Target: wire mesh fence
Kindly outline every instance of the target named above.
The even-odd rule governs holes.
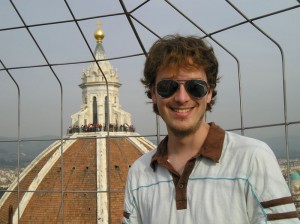
[[[101,140],[106,139],[108,153],[113,146],[125,160],[130,157],[122,147],[125,143],[108,128],[98,131],[101,135],[96,135],[95,130],[84,135],[68,135],[68,128],[71,124],[70,116],[79,110],[84,101],[83,94],[78,86],[82,81],[83,70],[95,62],[106,84],[106,97],[112,97],[102,62],[107,60],[117,70],[121,84],[119,96],[120,103],[132,116],[132,122],[136,130],[132,133],[123,133],[123,137],[145,137],[156,144],[166,134],[166,130],[159,118],[152,113],[152,106],[144,93],[143,87],[140,83],[145,58],[150,45],[157,39],[165,35],[175,33],[202,36],[213,46],[219,59],[221,80],[219,84],[217,102],[212,113],[207,114],[207,120],[214,121],[227,130],[261,139],[267,142],[276,154],[285,177],[294,195],[296,204],[299,191],[297,180],[290,178],[299,171],[300,145],[299,136],[300,124],[299,101],[297,97],[300,93],[296,83],[300,82],[298,57],[300,32],[298,28],[300,19],[299,1],[253,1],[249,2],[229,1],[165,1],[159,0],[141,1],[40,1],[34,0],[24,1],[1,1],[0,26],[0,102],[1,106],[0,153],[0,168],[7,174],[11,169],[16,171],[12,176],[18,180],[15,190],[6,190],[6,186],[0,191],[16,193],[15,200],[19,202],[25,193],[39,194],[38,200],[46,199],[49,193],[57,195],[59,210],[57,220],[67,223],[73,213],[69,212],[72,207],[68,202],[82,197],[82,207],[86,207],[94,222],[103,223],[107,220],[111,223],[117,222],[112,211],[120,209],[113,206],[113,202],[123,195],[124,188],[116,186],[122,184],[112,182],[115,178],[125,183],[126,175],[117,163],[107,154],[107,168],[107,186],[98,186],[102,179],[94,176],[97,171],[92,169],[93,165],[84,165],[80,167],[79,159],[94,155],[87,164],[93,164],[98,152],[93,151],[80,154],[85,145],[104,144]],[[54,142],[59,142],[60,156],[51,179],[60,180],[56,183],[50,182],[41,189],[30,190],[21,184],[20,176],[28,164],[41,158],[40,152]],[[103,45],[107,58],[99,60],[95,54],[96,41],[94,35],[100,20],[104,34]],[[67,175],[64,170],[74,173],[79,169],[92,180],[86,182],[95,184],[84,189],[77,185],[67,188],[68,183],[76,183],[77,179]],[[21,220],[23,206],[18,203],[18,208],[7,207],[8,222]],[[74,157],[66,157],[64,145],[76,139],[81,139]],[[108,213],[101,218],[98,209],[89,205],[103,200],[108,197],[106,204]],[[55,157],[55,151],[48,151],[44,156]],[[106,117],[112,118],[112,111],[106,110]],[[133,159],[128,159],[125,164],[129,167]],[[103,125],[111,125],[108,118]],[[66,158],[72,162],[67,164]]]

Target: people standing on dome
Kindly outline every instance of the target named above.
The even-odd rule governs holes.
[[[126,186],[123,223],[168,223],[211,224],[220,223],[224,224],[265,223],[300,223],[289,189],[283,177],[277,161],[271,149],[264,143],[258,140],[238,135],[224,130],[215,123],[207,123],[205,117],[206,111],[211,111],[217,94],[216,87],[219,80],[218,73],[218,61],[211,46],[199,37],[189,36],[170,35],[156,41],[150,49],[145,64],[142,82],[145,86],[147,95],[152,100],[154,112],[162,117],[166,125],[168,134],[159,144],[157,148],[139,158],[131,167],[128,174]]]

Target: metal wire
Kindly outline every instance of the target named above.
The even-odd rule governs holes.
[[[18,141],[17,148],[17,184],[17,198],[19,202],[20,200],[20,184],[19,186],[20,180],[20,156],[19,158],[20,152],[20,130],[21,116],[20,118],[21,110],[21,92],[18,84],[11,74],[10,73],[10,72],[5,66],[1,60],[0,61],[3,67],[6,71],[10,78],[14,83],[16,85],[18,96],[18,113],[17,117],[18,123],[17,122],[18,127],[17,136],[17,143]],[[20,217],[19,210],[18,208],[18,217]]]
[[[288,173],[290,172],[290,164],[288,138],[288,129],[289,125],[300,124],[300,121],[288,122],[287,113],[286,84],[285,63],[283,51],[280,45],[263,30],[253,22],[289,11],[300,8],[300,0],[297,0],[298,4],[294,6],[276,11],[253,18],[249,18],[228,0],[225,1],[246,20],[214,31],[210,33],[206,32],[202,27],[191,19],[173,4],[167,0],[163,0],[167,3],[165,7],[170,7],[177,13],[184,18],[191,24],[204,34],[203,38],[209,38],[227,53],[236,61],[239,91],[239,101],[240,127],[229,129],[232,131],[240,130],[243,135],[245,130],[279,126],[284,126],[285,130],[285,142]],[[46,67],[50,69],[52,74],[56,79],[60,88],[60,138],[51,140],[61,140],[61,166],[62,170],[61,175],[61,199],[62,224],[64,221],[64,194],[67,192],[83,192],[81,191],[67,191],[64,189],[63,164],[63,140],[72,140],[72,138],[67,138],[63,136],[63,86],[53,68],[54,66],[81,64],[95,62],[105,81],[106,85],[106,93],[109,98],[108,81],[99,63],[104,60],[97,60],[78,22],[108,17],[125,16],[136,39],[139,44],[141,51],[134,54],[105,59],[109,61],[119,59],[143,56],[147,57],[147,51],[144,44],[141,39],[139,33],[135,27],[134,21],[143,27],[159,39],[161,37],[145,24],[134,16],[133,14],[141,9],[151,1],[149,0],[143,2],[132,10],[128,11],[126,5],[123,0],[118,0],[123,11],[118,13],[81,18],[77,18],[66,0],[64,0],[66,6],[72,18],[68,20],[61,20],[56,22],[42,23],[27,25],[18,8],[12,0],[10,2],[22,23],[22,26],[18,26],[0,29],[0,32],[11,30],[25,29],[35,44],[46,63],[44,64],[25,66],[6,67],[0,59],[1,66],[0,71],[5,71],[13,81],[17,88],[18,98],[18,110],[17,139],[9,141],[5,140],[0,140],[0,142],[18,142],[18,186],[17,190],[18,196],[18,201],[20,201],[20,193],[29,191],[24,191],[19,188],[20,180],[20,143],[28,141],[42,141],[44,140],[26,139],[21,139],[20,135],[21,123],[20,112],[21,114],[21,92],[18,84],[10,73],[11,70],[20,70],[28,68],[33,68]],[[282,79],[284,115],[284,123],[276,123],[254,126],[245,126],[243,115],[243,100],[241,82],[240,64],[238,58],[217,40],[213,37],[218,34],[245,24],[249,24],[254,27],[276,45],[280,51],[282,60]],[[83,38],[93,60],[83,61],[74,61],[66,63],[59,63],[51,64],[43,50],[38,43],[30,28],[47,26],[57,24],[65,24],[67,23],[75,23],[78,30]],[[109,203],[109,219],[111,224],[111,209],[110,204],[111,193],[121,191],[112,190],[110,184],[110,131],[107,127],[107,134],[106,138],[108,154],[108,184],[107,191],[83,191],[87,192],[108,193]],[[160,140],[159,120],[156,116],[156,132],[157,142],[161,141]],[[108,128],[109,126],[110,111],[108,109],[108,119],[105,121]],[[18,211],[18,219],[20,219],[19,208]],[[85,137],[88,138],[100,138],[98,137]],[[152,135],[145,136],[143,137],[152,137]],[[290,186],[290,180],[288,175],[289,184]],[[42,191],[33,191],[36,192],[44,192]]]
[[[282,77],[283,93],[284,113],[285,141],[286,152],[287,160],[287,173],[290,173],[289,152],[288,141],[288,129],[286,123],[287,125],[287,106],[286,91],[286,87],[285,60],[284,53],[281,46],[271,37],[259,27],[254,23],[232,3],[228,0],[225,1],[254,27],[261,33],[266,37],[273,43],[276,45],[280,52],[281,56]],[[291,186],[290,177],[288,174],[288,180],[289,186]]]

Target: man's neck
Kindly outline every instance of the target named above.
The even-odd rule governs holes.
[[[181,174],[187,161],[197,154],[201,148],[207,136],[210,126],[206,123],[204,121],[197,131],[192,134],[185,136],[177,136],[170,132],[168,134],[168,159],[169,163],[171,163],[175,170],[176,170]]]

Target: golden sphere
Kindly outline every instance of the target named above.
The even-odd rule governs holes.
[[[103,31],[99,28],[94,32],[94,36],[96,40],[99,44],[100,41],[101,43],[103,39],[104,39],[105,35]]]

